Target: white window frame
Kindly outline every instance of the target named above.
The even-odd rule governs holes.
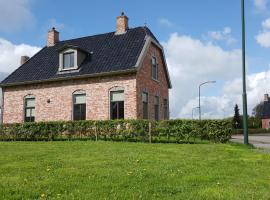
[[[78,60],[77,58],[78,56],[78,51],[75,49],[68,49],[59,53],[59,71],[64,71],[77,70],[78,68],[78,62],[77,64]],[[66,54],[67,53],[74,53],[74,67],[68,68],[64,68],[64,54]]]

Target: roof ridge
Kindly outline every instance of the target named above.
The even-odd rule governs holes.
[[[62,40],[55,44],[59,44],[67,42],[72,42],[72,41],[86,38],[93,37],[108,35],[115,33],[115,31],[112,31],[110,32],[97,34],[85,36],[80,37],[76,38],[66,39],[68,40]],[[127,31],[131,30],[141,28],[145,29],[144,28],[143,26],[138,26],[136,27],[127,29],[129,30]],[[147,30],[145,33],[147,34]]]

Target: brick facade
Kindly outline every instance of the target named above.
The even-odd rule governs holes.
[[[164,119],[164,105],[163,103],[164,99],[167,99],[169,103],[169,88],[165,73],[165,65],[162,58],[163,58],[160,48],[159,48],[152,43],[150,46],[144,59],[142,65],[137,74],[137,94],[138,102],[137,106],[138,114],[138,118],[143,118],[143,112],[142,95],[143,91],[148,93],[149,103],[149,109],[148,113],[149,119],[154,119],[154,104],[155,96],[159,96],[160,100],[160,114],[159,112],[160,119]],[[152,79],[151,74],[151,59],[153,56],[157,58],[158,66],[158,81]]]
[[[47,121],[68,120],[72,120],[73,99],[72,96],[75,91],[84,90],[86,94],[86,104],[87,106],[86,119],[91,120],[104,120],[109,119],[109,92],[112,87],[123,87],[125,94],[125,119],[132,119],[136,118],[136,92],[136,83],[135,74],[131,75],[112,77],[94,78],[81,80],[65,81],[24,86],[9,87],[4,89],[4,103],[3,122],[6,123],[24,122],[24,97],[29,94],[34,95],[36,99],[36,117],[35,121]]]
[[[122,75],[106,76],[93,78],[69,80],[17,86],[3,87],[3,100],[4,104],[3,111],[3,123],[9,123],[24,122],[24,98],[28,95],[34,95],[36,104],[35,109],[36,110],[35,121],[56,121],[63,120],[65,121],[72,120],[73,104],[73,93],[79,90],[85,91],[86,95],[86,120],[105,120],[110,119],[110,110],[109,101],[110,103],[109,91],[115,87],[122,87],[124,90],[124,96],[125,100],[124,105],[125,109],[124,114],[126,119],[139,119],[143,118],[142,97],[142,92],[144,91],[148,92],[149,98],[149,118],[154,120],[154,99],[157,94],[160,98],[160,119],[164,119],[164,107],[163,102],[165,98],[169,101],[169,88],[165,73],[165,66],[162,57],[162,53],[160,49],[153,44],[151,44],[146,54],[138,71],[130,74]],[[151,78],[151,60],[152,56],[156,56],[158,63],[158,74],[159,80],[156,81]]]
[[[269,129],[270,125],[269,127],[270,119],[262,119],[262,128],[265,129]]]

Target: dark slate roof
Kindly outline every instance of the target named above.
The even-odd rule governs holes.
[[[18,84],[35,81],[43,81],[60,78],[88,75],[121,71],[134,70],[136,63],[145,43],[146,36],[151,36],[154,40],[158,41],[152,33],[147,27],[138,27],[127,30],[127,34],[115,35],[115,32],[79,38],[70,40],[60,41],[52,47],[45,47],[24,64],[16,70],[0,83],[3,86],[13,84]],[[79,67],[80,71],[69,73],[58,73],[59,65],[59,49],[65,46],[76,46],[90,53],[91,52]]]
[[[270,119],[270,100],[266,101],[264,101],[263,104],[262,115],[262,119]]]

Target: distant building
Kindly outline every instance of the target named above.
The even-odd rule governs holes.
[[[266,94],[265,93],[264,98],[262,113],[262,128],[267,129],[269,129],[270,127],[270,101],[269,96],[270,95]]]

